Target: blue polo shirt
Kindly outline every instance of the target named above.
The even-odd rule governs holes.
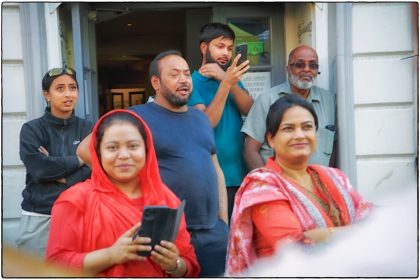
[[[240,185],[246,173],[246,165],[243,157],[244,139],[243,135],[240,130],[243,124],[242,116],[234,100],[233,96],[229,93],[220,121],[214,129],[215,139],[217,150],[217,156],[222,170],[224,174],[226,186],[228,187]],[[190,107],[199,104],[209,105],[213,99],[220,85],[220,81],[203,76],[195,70],[192,75],[193,85],[193,92],[189,103]],[[244,89],[244,87],[240,81],[238,85]]]

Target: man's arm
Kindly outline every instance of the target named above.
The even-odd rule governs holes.
[[[210,104],[206,106],[203,104],[199,104],[192,106],[195,108],[204,112],[208,118],[212,127],[212,128],[216,127],[221,118],[225,105],[230,89],[230,87],[225,85],[221,83],[213,99]]]
[[[242,115],[246,116],[248,113],[254,102],[252,98],[248,93],[247,91],[243,89],[237,84],[230,89],[230,91],[234,99],[236,104]]]
[[[231,66],[230,66],[225,73],[216,63],[206,64],[199,69],[200,74],[221,81],[218,89],[212,101],[207,107],[203,104],[198,104],[194,107],[203,111],[208,117],[213,128],[218,124],[222,115],[229,92],[233,89],[237,94],[232,93],[241,112],[245,110],[247,114],[252,104],[248,102],[253,102],[251,97],[244,91],[237,86],[237,84],[240,80],[245,72],[249,69],[249,61],[246,61],[237,67],[237,63],[240,57],[241,56],[237,56],[233,61]],[[240,91],[237,90],[236,87],[240,89]],[[239,105],[237,100],[240,100]]]
[[[213,163],[217,174],[218,180],[219,205],[219,218],[223,220],[227,225],[228,223],[228,213],[227,190],[226,188],[224,175],[222,170],[220,167],[216,154],[213,154],[212,157]]]
[[[91,138],[91,133],[85,137],[79,144],[76,151],[76,155],[82,159],[85,163],[87,165],[90,167],[91,167],[91,160],[90,156],[89,145]]]
[[[244,153],[244,158],[249,170],[252,170],[264,166],[264,162],[259,152],[261,148],[262,144],[248,135],[247,134],[245,138]]]

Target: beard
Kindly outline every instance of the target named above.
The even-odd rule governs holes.
[[[206,64],[209,63],[215,63],[225,71],[227,71],[228,67],[231,65],[231,61],[230,61],[225,64],[221,64],[216,60],[213,58],[209,49],[208,47],[207,50],[205,54],[205,58]]]
[[[166,101],[172,105],[176,107],[181,107],[187,104],[188,104],[189,101],[191,97],[191,91],[190,91],[188,96],[186,97],[181,97],[176,94],[176,92],[173,92],[166,87],[162,84],[161,92]]]
[[[305,90],[310,89],[313,85],[315,78],[311,78],[313,79],[310,81],[303,81],[297,76],[291,73],[289,73],[289,82],[296,87],[300,89]]]

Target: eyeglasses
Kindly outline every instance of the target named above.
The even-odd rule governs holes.
[[[307,63],[301,62],[295,62],[297,63],[289,64],[289,65],[301,70],[304,69],[307,64],[310,70],[317,70],[319,69],[319,65],[317,63],[313,63],[305,64]]]
[[[48,75],[51,77],[57,76],[62,74],[64,73],[73,76],[75,76],[75,71],[72,69],[67,67],[63,67],[61,68],[54,68],[48,71]]]

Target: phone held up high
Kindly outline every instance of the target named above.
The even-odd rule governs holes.
[[[240,45],[236,45],[235,49],[236,53],[236,55],[241,54],[241,56],[237,64],[238,65],[239,65],[245,61],[247,60],[248,45],[246,44],[238,44]]]

